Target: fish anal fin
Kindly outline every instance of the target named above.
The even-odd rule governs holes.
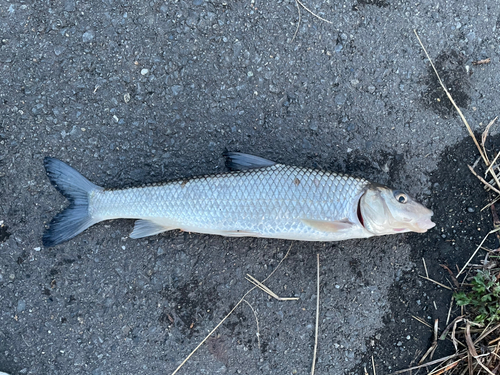
[[[302,219],[301,221],[306,225],[315,229],[319,231],[326,232],[336,232],[349,229],[355,224],[346,219],[335,221],[311,220],[313,219]]]
[[[134,228],[132,232],[129,237],[134,239],[141,238],[158,234],[169,230],[176,229],[176,226],[168,225],[152,220],[141,219],[136,221],[135,222]]]

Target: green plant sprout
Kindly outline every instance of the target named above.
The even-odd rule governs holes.
[[[471,314],[475,315],[474,321],[481,324],[492,323],[500,320],[500,283],[495,276],[491,274],[489,270],[479,270],[473,278],[471,282],[472,286],[472,291],[468,293],[461,291],[453,294],[456,301],[457,305],[462,306],[470,305],[472,308]]]

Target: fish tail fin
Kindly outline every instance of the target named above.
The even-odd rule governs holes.
[[[54,186],[59,192],[67,198],[69,202],[69,206],[55,216],[43,236],[43,245],[46,247],[51,247],[61,243],[70,239],[101,220],[91,217],[89,213],[89,196],[92,191],[97,190],[102,190],[102,188],[92,183],[77,171],[65,163],[55,158],[45,157],[44,164],[47,175]]]

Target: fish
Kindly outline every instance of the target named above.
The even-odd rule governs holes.
[[[130,238],[137,239],[176,229],[184,231],[232,237],[255,237],[305,241],[336,241],[409,232],[423,233],[435,226],[431,219],[433,212],[415,201],[404,191],[387,187],[361,178],[315,169],[284,165],[258,156],[236,152],[225,152],[229,172],[182,179],[123,189],[108,189],[95,185],[73,168],[60,160],[50,157],[43,159],[48,178],[58,191],[68,199],[69,205],[54,217],[43,235],[42,243],[46,247],[55,246],[71,239],[96,223],[114,219],[136,219]]]

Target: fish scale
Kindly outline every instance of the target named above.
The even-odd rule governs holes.
[[[150,219],[162,218],[162,225],[194,232],[211,233],[226,235],[253,235],[263,237],[280,237],[310,236],[312,240],[318,240],[319,232],[303,223],[303,219],[330,221],[353,218],[356,214],[357,201],[369,182],[363,179],[348,177],[333,173],[315,171],[311,169],[276,164],[270,167],[254,169],[243,172],[221,174],[192,179],[187,182],[183,180],[158,185],[118,190],[103,190],[94,192],[90,202],[90,211],[92,216],[100,221],[117,218]]]

